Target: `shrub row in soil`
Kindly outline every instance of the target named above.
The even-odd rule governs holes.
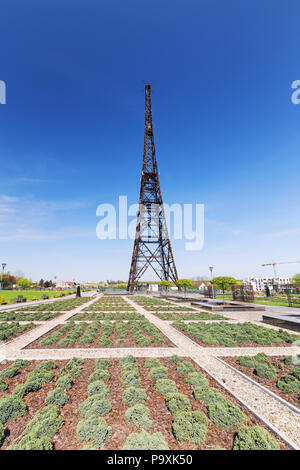
[[[95,321],[91,323],[81,322],[77,323],[70,321],[53,329],[34,342],[27,346],[27,349],[60,348],[95,348],[118,347],[151,347],[174,346],[165,336],[161,334],[157,328],[146,319],[141,320],[130,320],[127,322],[119,321],[113,322],[104,320],[103,322]]]
[[[123,449],[146,448],[150,444],[162,449],[169,448],[173,450],[206,449],[224,448],[229,450],[235,446],[239,435],[239,441],[253,446],[253,433],[260,436],[263,443],[275,445],[271,433],[267,438],[261,427],[257,431],[256,426],[262,426],[259,421],[243,408],[225,391],[190,360],[175,362],[165,359],[134,359],[134,364],[125,359],[120,360],[90,359],[78,364],[76,360],[66,361],[43,361],[51,364],[43,369],[40,361],[33,361],[28,365],[24,365],[14,377],[7,379],[9,390],[0,393],[0,411],[2,398],[13,394],[18,385],[25,384],[33,370],[41,369],[37,376],[45,377],[44,382],[39,390],[29,392],[21,400],[25,405],[25,412],[3,423],[6,435],[1,448],[5,449],[12,445],[21,448],[27,445],[32,449],[53,448],[58,450],[63,449],[100,448],[112,450]],[[246,423],[240,426],[240,422],[234,414],[234,423],[238,423],[238,428],[225,430],[218,425],[224,414],[223,408],[219,417],[216,407],[209,411],[206,402],[195,398],[195,388],[190,383],[202,378],[203,385],[213,387],[221,395],[220,402],[223,406],[229,400],[239,411],[238,415]],[[155,390],[160,376],[166,373],[169,381],[174,381],[178,394],[166,396]],[[0,371],[12,365],[8,363],[0,366]],[[278,438],[277,440],[283,450],[287,448]],[[125,393],[134,382],[135,386]],[[47,417],[47,426],[42,425]],[[133,393],[140,389],[141,393]]]
[[[21,325],[17,322],[14,322],[10,323],[0,323],[0,341],[4,342],[12,339],[15,338],[24,332],[37,326],[32,323],[24,324]]]
[[[288,356],[284,357],[280,356],[268,356],[263,353],[253,356],[225,357],[223,360],[264,386],[279,396],[290,402],[296,407],[300,408],[300,355],[296,356]]]
[[[232,347],[250,345],[283,346],[291,345],[292,342],[298,339],[298,336],[282,330],[277,330],[253,324],[249,322],[237,324],[222,322],[205,324],[201,322],[187,323],[177,320],[173,324],[177,329],[183,332],[200,344],[204,346],[213,346]]]

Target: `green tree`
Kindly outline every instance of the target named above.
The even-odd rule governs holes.
[[[184,294],[186,298],[186,292],[187,288],[192,288],[193,286],[194,285],[192,280],[188,279],[179,279],[176,284],[178,285],[176,286],[180,286],[179,287],[184,289]]]
[[[20,278],[22,279],[18,279],[18,284],[20,287],[27,288],[31,286],[32,284],[32,279]]]
[[[237,281],[235,278],[226,276],[222,276],[218,277],[214,277],[212,282],[216,287],[217,288],[222,289],[224,295],[225,290],[229,290],[228,289],[231,285],[235,285],[239,283]]]
[[[169,288],[172,284],[172,283],[166,280],[163,280],[159,282],[159,283],[167,295],[168,290],[168,286]]]

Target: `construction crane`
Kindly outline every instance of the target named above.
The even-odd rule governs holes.
[[[273,260],[272,259],[272,263],[268,263],[262,264],[263,268],[265,266],[273,266],[274,277],[274,281],[276,281],[278,277],[277,274],[276,269],[276,265],[281,264],[289,264],[300,263],[300,261],[296,261],[280,262],[276,262]]]

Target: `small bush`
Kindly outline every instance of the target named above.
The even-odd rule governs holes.
[[[58,409],[55,405],[51,404],[46,406],[42,409],[37,412],[32,420],[27,424],[26,429],[26,434],[33,433],[37,438],[41,438],[45,436],[51,437],[56,434],[64,423],[64,421],[62,417],[59,413]]]
[[[291,375],[287,374],[289,375],[283,375],[277,382],[277,387],[284,392],[289,393],[300,393],[300,382],[295,376]]]
[[[135,371],[126,371],[126,373],[122,374],[121,382],[124,387],[129,387],[129,386],[133,387],[137,387],[139,388],[141,384],[140,378],[138,377]]]
[[[110,374],[108,370],[101,369],[96,371],[90,375],[89,380],[91,382],[98,381],[100,380],[105,382],[109,380],[110,378]]]
[[[205,440],[206,435],[208,426],[208,422],[207,418],[203,412],[197,411],[188,411],[184,412],[180,412],[175,415],[174,421],[172,427],[175,438],[180,442],[188,442],[190,441],[197,445],[202,444]]]
[[[300,367],[298,367],[294,369],[292,373],[293,376],[297,378],[297,380],[299,380],[300,382]]]
[[[168,379],[158,379],[156,382],[155,388],[156,392],[157,392],[165,396],[169,393],[176,393],[177,391],[176,383],[172,380]]]
[[[148,408],[144,405],[142,404],[137,404],[127,409],[127,410],[125,414],[125,423],[128,424],[131,422],[140,430],[143,429],[148,430],[152,425],[152,421],[150,417],[150,412]]]
[[[170,362],[176,364],[180,364],[178,363],[183,362],[183,359],[177,355],[172,355],[169,359]]]
[[[74,383],[70,374],[66,374],[59,377],[59,378],[56,383],[56,387],[62,390],[69,390],[73,387]]]
[[[8,450],[52,450],[53,448],[52,442],[51,442],[50,438],[46,436],[42,436],[38,438],[36,436],[34,433],[29,433],[21,439],[21,440],[18,444],[9,446],[7,449]]]
[[[277,377],[276,368],[267,364],[268,363],[260,363],[262,364],[257,364],[254,372],[258,377],[265,378],[274,379]]]
[[[56,389],[49,392],[47,397],[45,401],[46,404],[52,404],[57,406],[60,408],[67,404],[69,400],[68,396],[63,392],[59,389]]]
[[[266,430],[259,426],[255,426],[249,427],[243,426],[239,431],[235,438],[234,443],[233,450],[278,450],[280,447],[278,443]]]
[[[198,401],[202,401],[207,405],[214,403],[217,403],[223,400],[226,401],[226,400],[220,392],[216,389],[212,387],[207,386],[201,387],[195,387],[194,392],[194,396],[197,402]]]
[[[52,360],[47,360],[49,361],[44,361],[40,363],[36,366],[36,370],[38,370],[49,371],[57,368],[58,366],[56,362]]]
[[[112,427],[108,426],[104,418],[93,417],[83,421],[80,421],[77,426],[77,436],[80,442],[89,443],[99,448],[103,447],[112,434]]]
[[[0,377],[1,379],[6,378],[12,378],[18,374],[19,372],[19,367],[17,367],[12,364],[13,365],[11,365],[4,369],[0,372]]]
[[[227,400],[222,400],[222,401],[209,404],[208,407],[208,415],[211,420],[216,427],[221,429],[230,430],[234,430],[239,428],[246,423],[247,419],[246,415],[238,408],[231,402]]]
[[[126,356],[120,359],[120,363],[125,367],[126,365],[126,367],[130,365],[131,364],[137,363],[136,362],[136,358],[134,356],[130,355]]]
[[[185,361],[187,362],[183,362],[183,361],[179,363],[176,369],[177,373],[181,375],[186,375],[189,373],[195,372],[194,371],[194,367],[192,363]]]
[[[20,359],[16,359],[13,364],[16,368],[17,366],[19,370],[20,370],[30,365],[30,362],[28,360]]]
[[[238,364],[245,367],[253,368],[256,366],[256,362],[254,358],[255,357],[245,356],[240,356],[237,361]]]
[[[271,361],[270,359],[265,353],[261,352],[254,356],[256,363],[265,363],[271,365]]]
[[[144,363],[144,367],[150,369],[154,367],[161,367],[162,365],[160,361],[158,359],[154,358],[148,358]]]
[[[190,401],[186,395],[179,393],[169,393],[166,398],[166,406],[173,416],[174,415],[179,412],[184,411],[189,411],[191,410],[191,406]]]
[[[143,430],[140,434],[136,433],[132,433],[128,436],[122,450],[170,450],[162,434],[159,432],[151,434]]]
[[[102,380],[97,380],[88,385],[88,395],[91,396],[96,394],[100,394],[106,398],[108,398],[110,393],[108,388]]]
[[[20,416],[24,416],[27,412],[27,408],[25,404],[20,399],[20,398],[14,395],[6,395],[0,399],[0,423],[4,424],[8,421],[13,420]]]
[[[7,382],[3,381],[5,380],[0,379],[0,391],[4,391],[7,390],[8,386]]]
[[[145,402],[147,397],[146,395],[146,391],[143,389],[132,387],[127,387],[124,391],[122,396],[123,402],[128,404],[130,405],[134,405],[137,403],[143,403]]]
[[[78,410],[81,417],[90,418],[98,416],[104,416],[110,412],[112,408],[109,400],[107,400],[103,394],[96,394],[88,398],[80,404]]]
[[[101,358],[97,358],[99,359],[95,359],[94,368],[96,372],[96,370],[105,369],[111,367],[111,361],[107,359]]]
[[[204,374],[195,372],[190,372],[192,373],[188,373],[185,379],[185,383],[193,387],[202,386],[207,386],[209,385],[209,381],[205,376]]]
[[[158,366],[160,367],[155,367],[151,368],[147,378],[156,380],[166,378],[168,374],[168,370],[167,368],[163,366]]]

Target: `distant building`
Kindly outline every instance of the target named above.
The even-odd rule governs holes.
[[[246,283],[252,285],[254,291],[259,292],[260,292],[264,291],[266,286],[272,287],[274,283],[274,278],[270,277],[252,277],[251,279],[249,276],[246,282],[248,282]],[[281,278],[277,278],[276,284],[278,284],[282,286],[284,285],[288,285],[290,282],[290,278],[288,277],[279,277]]]
[[[77,284],[73,281],[59,281],[56,283],[56,287],[59,288],[66,289],[71,288]]]

